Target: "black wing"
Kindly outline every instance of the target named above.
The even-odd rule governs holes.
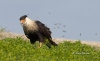
[[[48,38],[53,38],[51,36],[51,32],[49,28],[45,26],[46,25],[40,22],[41,21],[36,21],[36,25],[37,24],[39,28],[38,28],[40,33],[44,36]]]
[[[44,25],[44,24],[39,21],[36,21],[36,25],[37,24],[39,28],[39,32],[48,39],[51,44],[55,46],[57,46],[57,44],[52,40],[51,33],[50,29]],[[51,46],[47,44],[47,45],[50,49]]]

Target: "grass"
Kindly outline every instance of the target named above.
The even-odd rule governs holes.
[[[85,44],[81,44],[81,42],[79,41],[74,42],[76,43],[67,42],[67,41],[63,43],[60,43],[59,46],[55,47],[51,46],[53,47],[49,49],[44,43],[42,47],[43,48],[38,48],[36,47],[40,44],[38,42],[35,44],[33,45],[29,43],[31,42],[27,42],[21,38],[5,38],[7,39],[0,40],[0,61],[99,61],[100,59],[100,50],[97,50],[93,47],[89,46]]]

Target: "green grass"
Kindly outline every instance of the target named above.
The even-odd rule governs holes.
[[[31,42],[27,42],[20,38],[12,38],[14,39],[10,38],[5,38],[7,39],[0,40],[0,61],[99,61],[100,59],[100,50],[98,50],[93,47],[83,44],[82,45],[80,41],[76,41],[75,43],[67,42],[65,42],[58,45],[60,46],[55,47],[51,46],[53,47],[49,49],[44,43],[42,47],[43,48],[38,48],[36,47],[40,44],[38,42],[35,44],[33,45],[29,43]]]

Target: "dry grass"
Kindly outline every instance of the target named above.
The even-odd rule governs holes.
[[[65,41],[69,41],[73,43],[79,40],[66,39],[62,38],[53,38],[54,41],[59,44],[59,43],[63,43]],[[100,42],[87,41],[81,41],[82,44],[86,44],[91,46],[98,47],[100,48]]]
[[[9,38],[13,38],[20,37],[24,39],[24,40],[28,40],[24,34],[18,34],[10,32],[5,30],[5,28],[1,28],[3,29],[0,29],[0,41],[2,39]],[[71,41],[73,43],[78,40],[67,39],[61,38],[53,38],[53,42],[54,40],[57,44],[62,43],[65,41]],[[88,41],[81,41],[81,43],[93,46],[100,47],[100,42],[94,42],[90,41],[92,42]]]
[[[18,34],[7,31],[0,31],[0,39],[11,38],[21,37],[22,38],[26,40],[28,40],[25,35],[21,34]]]

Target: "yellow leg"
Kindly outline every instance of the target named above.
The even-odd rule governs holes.
[[[43,42],[39,42],[39,47],[37,48],[40,48],[42,46]]]

